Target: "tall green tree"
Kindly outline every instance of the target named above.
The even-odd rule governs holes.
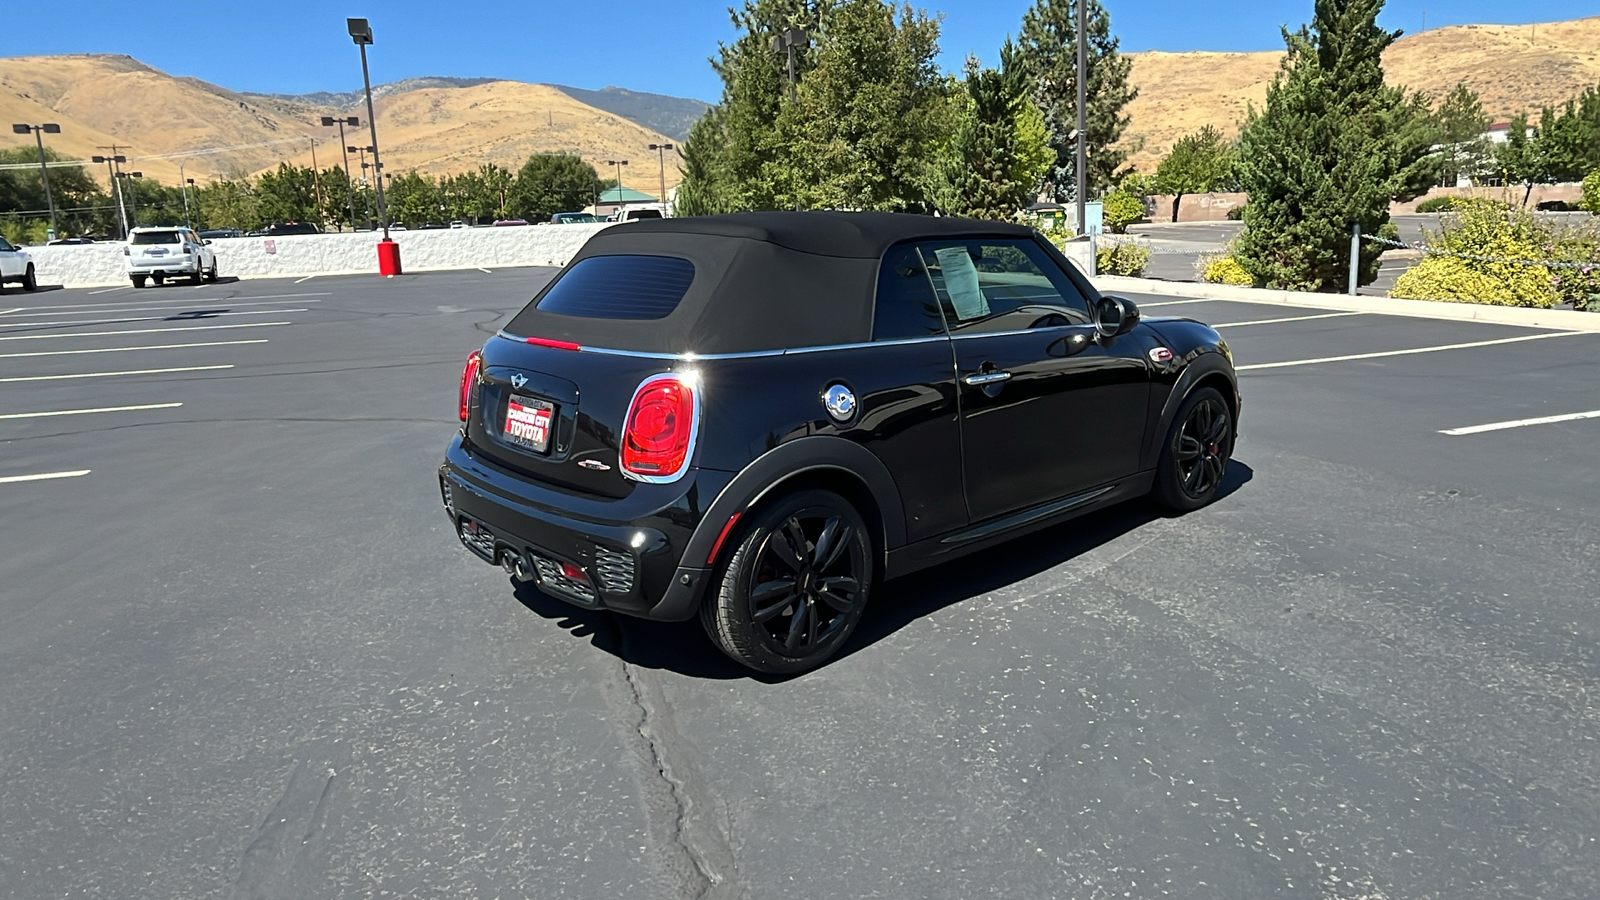
[[[1591,171],[1600,167],[1600,95],[1591,88],[1580,98],[1568,101],[1558,113],[1554,107],[1546,107],[1542,112],[1539,129],[1540,148],[1552,181],[1563,182],[1580,180]]]
[[[1343,287],[1348,279],[1351,227],[1358,224],[1363,234],[1377,235],[1389,222],[1389,203],[1419,196],[1431,185],[1437,168],[1431,152],[1437,136],[1424,97],[1385,85],[1380,55],[1400,34],[1382,29],[1375,22],[1384,0],[1316,0],[1311,23],[1297,32],[1283,31],[1288,51],[1261,111],[1251,110],[1241,138],[1240,178],[1251,199],[1245,210],[1246,229],[1235,242],[1235,257],[1256,282],[1286,289],[1329,290]],[[1359,251],[1358,283],[1370,283],[1376,276],[1381,246],[1366,241]]]
[[[435,222],[442,217],[441,198],[438,183],[432,178],[412,171],[392,179],[385,186],[386,209],[391,220],[402,223],[413,228],[427,222]]]
[[[1508,128],[1506,142],[1497,146],[1495,152],[1495,165],[1506,185],[1519,184],[1526,188],[1521,204],[1526,207],[1534,185],[1554,182],[1554,167],[1549,158],[1543,130],[1529,125],[1527,114],[1519,114],[1512,119]]]
[[[259,215],[268,223],[297,222],[320,222],[316,188],[316,174],[311,168],[294,166],[286,162],[279,164],[278,169],[262,173],[256,180],[255,192],[259,205]]]
[[[1441,171],[1440,184],[1454,187],[1462,176],[1473,178],[1481,175],[1488,162],[1490,151],[1485,135],[1490,123],[1477,94],[1463,83],[1458,83],[1441,103],[1435,115],[1441,149],[1440,159]]]
[[[1056,201],[1070,200],[1076,189],[1076,56],[1078,39],[1073,0],[1037,0],[1023,17],[1018,48],[1032,84],[1033,95],[1047,123],[1055,159],[1044,190]],[[1119,52],[1120,41],[1112,34],[1109,14],[1098,0],[1085,0],[1087,21],[1086,140],[1088,155],[1088,184],[1092,196],[1116,184],[1129,152],[1117,146],[1131,120],[1124,109],[1139,93],[1128,81],[1133,61]]]
[[[50,189],[56,206],[60,234],[67,235],[94,233],[103,234],[114,230],[115,213],[113,201],[86,168],[51,165],[49,169]],[[26,146],[0,150],[0,164],[19,165],[24,168],[0,169],[0,215],[14,217],[20,230],[29,227],[20,223],[40,223],[40,236],[48,229],[49,213],[36,148]],[[61,154],[47,147],[45,153],[47,162],[56,163],[65,160]]]
[[[1173,195],[1172,222],[1178,222],[1181,199],[1185,194],[1210,192],[1221,189],[1232,179],[1235,165],[1235,154],[1231,145],[1214,126],[1207,124],[1198,132],[1180,138],[1159,165],[1155,175],[1157,190]]]
[[[1027,80],[1018,67],[1014,48],[1009,42],[1002,50],[1002,67],[998,70],[981,68],[977,60],[969,58],[962,88],[950,101],[953,111],[953,136],[941,154],[933,179],[933,200],[940,211],[950,215],[1010,221],[1031,200],[1052,160],[1042,117],[1029,96]]]
[[[578,209],[591,203],[600,189],[600,181],[593,167],[574,154],[534,154],[520,169],[510,190],[507,202],[511,213],[530,222],[545,221],[556,212]]]
[[[205,226],[212,228],[230,228],[242,230],[252,230],[263,224],[263,219],[260,199],[256,193],[254,183],[247,177],[240,176],[219,180],[197,190],[190,203],[196,203]]]
[[[823,10],[808,72],[797,88],[795,102],[782,104],[774,127],[781,149],[764,166],[760,181],[774,187],[773,205],[784,207],[925,211],[927,175],[939,138],[946,97],[946,82],[935,66],[939,28],[936,20],[906,5],[898,10],[883,0],[838,0]]]

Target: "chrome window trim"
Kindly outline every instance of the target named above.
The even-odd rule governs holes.
[[[581,345],[577,352],[583,352],[635,358],[690,362],[704,360],[740,359],[773,357],[876,347],[942,342],[953,339],[948,335],[933,335],[925,337],[828,345],[817,345],[804,347],[757,351],[747,351],[715,354],[669,353],[627,350]],[[526,339],[501,330],[495,336],[520,344],[526,344]],[[998,334],[1024,334],[1030,331],[998,332],[970,337],[991,336]]]

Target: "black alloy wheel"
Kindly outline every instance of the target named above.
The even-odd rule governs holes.
[[[1235,437],[1230,408],[1219,392],[1210,387],[1198,389],[1183,402],[1163,447],[1156,477],[1155,491],[1159,500],[1175,510],[1190,511],[1209,504],[1217,496],[1230,459]]]
[[[828,491],[806,490],[786,496],[761,508],[744,530],[740,541],[723,569],[717,593],[703,603],[700,615],[710,637],[733,659],[759,671],[776,674],[797,673],[816,667],[837,652],[859,621],[872,583],[871,543],[863,519],[848,501]]]

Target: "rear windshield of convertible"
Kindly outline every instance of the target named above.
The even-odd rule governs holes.
[[[677,257],[645,255],[608,255],[585,258],[572,265],[544,294],[533,308],[548,313],[589,318],[647,320],[664,318],[675,310],[695,278],[695,266],[689,260]],[[508,327],[514,333],[523,333],[514,319]]]

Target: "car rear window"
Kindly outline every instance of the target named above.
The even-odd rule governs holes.
[[[534,308],[547,313],[600,319],[662,319],[674,311],[694,280],[695,266],[689,260],[677,257],[636,255],[606,255],[586,258],[572,265],[545,293]],[[518,324],[514,321],[509,325],[515,332]]]
[[[182,243],[178,230],[168,231],[134,232],[130,237],[130,243],[136,245],[165,245]]]

